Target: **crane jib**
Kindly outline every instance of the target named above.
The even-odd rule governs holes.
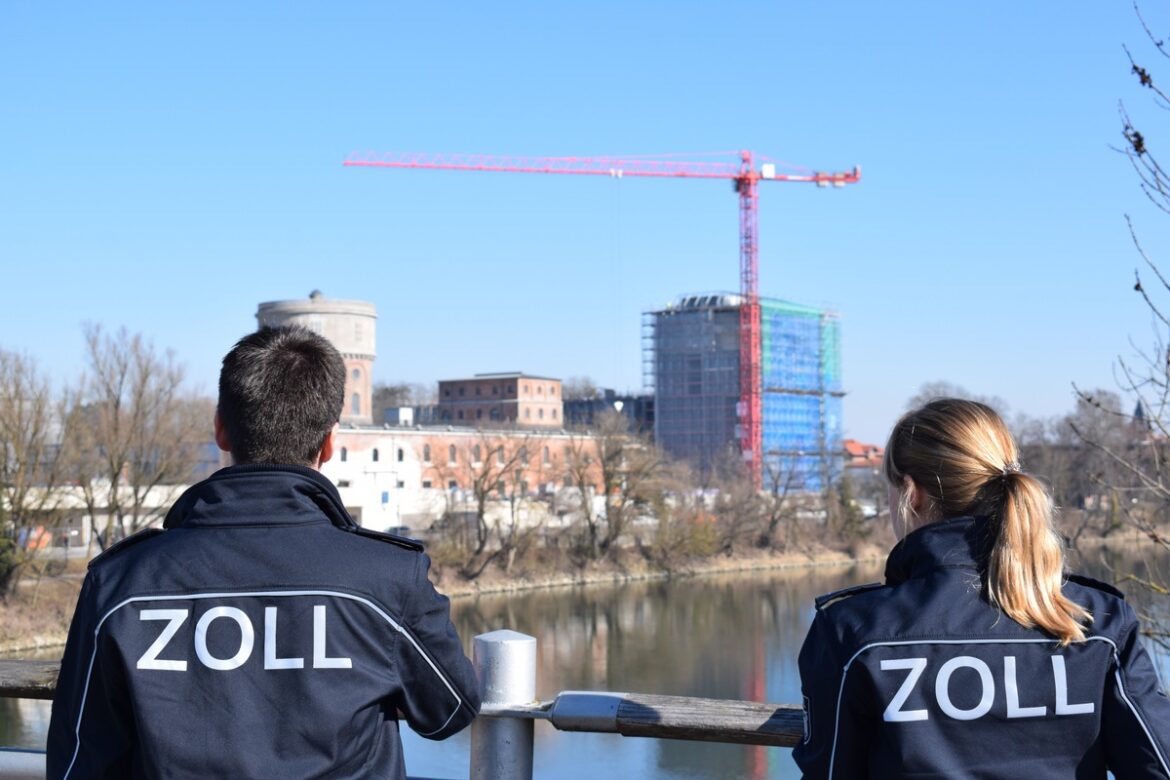
[[[740,317],[740,400],[737,407],[740,446],[757,490],[761,489],[763,472],[760,303],[758,285],[758,181],[765,180],[815,184],[819,187],[840,187],[860,181],[860,166],[844,172],[779,173],[775,162],[764,162],[756,169],[754,152],[740,151],[736,162],[681,160],[669,155],[662,158],[574,157],[542,157],[425,153],[352,155],[343,162],[343,166],[602,176],[617,178],[632,177],[719,179],[733,179],[739,200],[740,232],[740,290],[743,301]]]

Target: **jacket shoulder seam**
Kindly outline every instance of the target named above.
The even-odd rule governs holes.
[[[883,583],[870,583],[868,584],[853,586],[838,590],[816,597],[814,601],[815,608],[819,611],[838,602],[860,594],[888,587]]]
[[[1066,580],[1073,583],[1094,589],[1099,590],[1119,598],[1124,601],[1125,597],[1124,593],[1116,587],[1108,583],[1084,575],[1071,573],[1066,576]]]
[[[425,547],[423,543],[417,540],[384,532],[380,532],[360,527],[356,527],[351,529],[345,529],[352,533],[362,537],[394,545],[401,548],[420,553],[424,551]]]
[[[145,528],[117,542],[95,557],[88,563],[88,568],[92,569],[101,562],[105,561],[121,552],[123,552],[133,546],[164,533],[163,529],[157,528]]]

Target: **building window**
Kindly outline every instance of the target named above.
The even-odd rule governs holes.
[[[476,444],[473,448],[473,455],[474,463],[479,464],[481,461],[481,449],[480,445]]]
[[[423,460],[426,464],[431,462],[431,448],[429,444],[425,444],[423,448]]]
[[[514,393],[514,386],[510,384],[507,387],[507,392],[510,394]]]
[[[427,489],[431,488],[432,484],[431,480],[423,480],[422,483],[422,488]]]
[[[446,397],[450,397],[451,393],[450,389],[449,388],[445,388],[443,392],[444,396]]]
[[[529,461],[526,446],[521,446],[518,454],[521,464],[527,466]]]
[[[523,395],[527,396],[529,392],[529,386],[525,385],[523,386],[522,387],[522,391]]]
[[[338,488],[348,488],[350,485],[350,480],[338,480]]]
[[[543,395],[543,386],[538,386],[537,389],[537,394],[539,395]]]
[[[494,395],[498,395],[499,393],[499,389],[498,385],[493,385],[492,388],[492,394]]]
[[[505,452],[503,446],[499,446],[496,450],[497,464],[502,465],[505,463]]]
[[[404,452],[403,448],[398,448],[396,453],[398,462],[404,462]]]
[[[477,420],[482,419],[482,415],[483,411],[481,408],[477,408],[476,411],[475,415]]]
[[[552,419],[556,420],[558,416],[557,410],[555,408],[551,411],[551,415]]]
[[[464,418],[464,414],[462,410],[457,411],[457,417],[460,421]]]
[[[501,415],[499,409],[493,407],[489,412],[489,419],[493,421],[498,421],[501,419]]]
[[[546,446],[543,449],[543,463],[548,466],[551,462],[551,457],[550,448]]]
[[[361,373],[360,369],[354,368],[351,375],[354,382],[357,382],[361,380]]]
[[[376,447],[372,451],[372,462],[379,462],[379,451]]]
[[[465,388],[461,386],[458,389],[458,395],[462,398],[465,394]]]
[[[448,463],[452,464],[456,463],[457,456],[455,444],[450,444],[448,450]]]
[[[480,397],[481,393],[481,387],[477,385],[475,388],[475,395]]]
[[[569,488],[573,487],[573,482],[571,474],[566,474],[564,478],[563,483],[564,487]]]
[[[524,418],[526,419],[530,419],[531,415],[531,409],[529,408],[525,408],[524,413]]]
[[[405,486],[405,482],[401,480],[397,480],[399,481],[396,481],[396,488],[399,489],[403,489]]]
[[[554,385],[555,386],[550,386],[549,393],[552,397],[556,395],[556,386]]]
[[[457,481],[453,479],[448,481],[447,485],[448,489],[453,491],[458,488]]]
[[[545,409],[542,408],[538,409],[538,419],[543,419],[544,417],[544,410]]]
[[[506,495],[506,485],[504,480],[497,480],[496,487],[499,497],[504,498]]]
[[[340,450],[340,462],[346,462],[348,455],[348,451],[346,447],[342,447]]]
[[[354,392],[351,397],[351,414],[358,415],[361,413],[361,401],[360,394]]]

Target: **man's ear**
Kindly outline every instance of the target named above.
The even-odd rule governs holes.
[[[317,469],[332,458],[334,450],[335,436],[339,428],[339,423],[335,423],[325,438],[318,456],[317,463]]]
[[[229,439],[224,425],[217,410],[213,419],[215,441],[220,450],[230,453],[232,452],[231,443]]]

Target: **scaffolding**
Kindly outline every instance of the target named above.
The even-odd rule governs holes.
[[[763,297],[760,301],[763,488],[769,490],[819,491],[836,479],[840,469],[842,445],[842,397],[839,318],[834,312]],[[643,383],[655,395],[655,437],[665,451],[694,464],[707,475],[722,459],[738,454],[740,408],[739,335],[740,296],[724,293],[684,296],[662,309],[643,315]]]

